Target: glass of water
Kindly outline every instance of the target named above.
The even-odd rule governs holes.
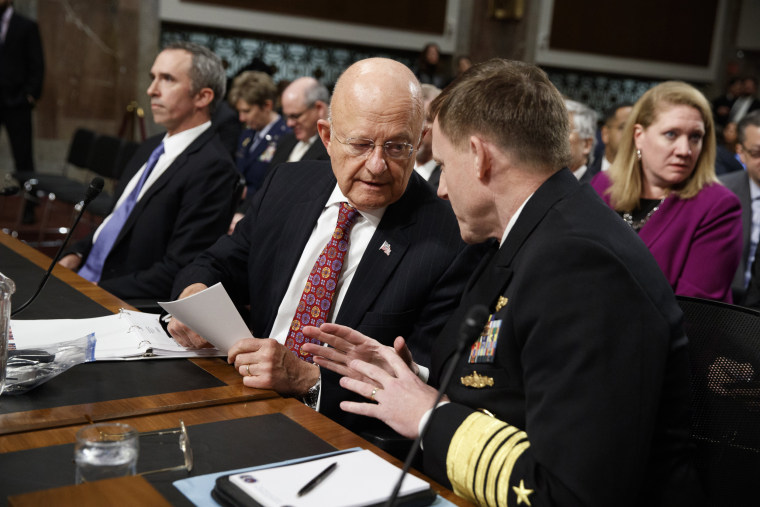
[[[76,484],[109,478],[120,477],[135,474],[139,448],[137,431],[129,425],[118,423],[98,423],[83,427],[77,432],[74,455],[76,466]]]

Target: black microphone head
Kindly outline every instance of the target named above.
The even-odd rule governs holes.
[[[474,305],[469,310],[460,327],[460,338],[462,346],[468,342],[473,337],[480,334],[483,329],[490,314],[486,306],[482,305]]]
[[[104,185],[104,180],[100,177],[95,177],[91,182],[88,188],[87,188],[84,201],[85,203],[89,203],[99,195],[103,189]]]

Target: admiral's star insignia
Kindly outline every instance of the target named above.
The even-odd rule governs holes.
[[[528,496],[533,493],[533,490],[525,488],[523,479],[522,481],[521,479],[519,487],[515,486],[514,485],[513,489],[517,497],[517,506],[524,503],[530,507],[531,505],[530,501]]]
[[[495,311],[497,312],[501,310],[508,302],[508,298],[501,296],[500,295],[497,303],[495,307]]]

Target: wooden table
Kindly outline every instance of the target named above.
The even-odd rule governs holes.
[[[0,454],[75,442],[75,432],[83,425],[91,421],[116,420],[130,424],[142,432],[176,427],[180,418],[189,426],[203,423],[238,419],[260,415],[280,413],[292,419],[328,443],[340,449],[359,447],[370,449],[400,467],[402,463],[324,416],[293,399],[280,398],[275,392],[244,387],[240,374],[220,358],[197,358],[188,360],[223,382],[225,386],[155,395],[3,414],[0,414]],[[10,505],[17,506],[53,504],[100,505],[113,504],[115,498],[119,499],[119,505],[168,505],[165,499],[142,477],[130,477],[28,493],[7,498]],[[54,276],[87,296],[112,312],[129,307],[126,303],[64,268],[57,267],[52,271]],[[46,270],[51,260],[47,256],[5,234],[0,232],[0,244],[28,259],[33,264]],[[470,505],[447,489],[430,482],[440,495],[458,505]],[[415,475],[425,477],[415,471]]]
[[[293,399],[272,398],[253,402],[239,402],[216,407],[203,407],[164,413],[131,417],[118,420],[133,426],[142,432],[176,427],[180,418],[189,426],[203,423],[235,419],[267,414],[282,413],[339,450],[355,447],[367,448],[400,467],[402,463],[324,416]],[[11,506],[43,505],[51,503],[58,505],[104,505],[107,500],[124,499],[124,505],[147,505],[146,499],[163,499],[146,480],[140,477],[129,477],[78,486],[71,486],[9,497],[8,501]],[[81,426],[69,426],[0,437],[0,453],[30,449],[73,442],[75,433]],[[414,474],[429,481],[437,493],[457,505],[471,505],[451,491],[432,481],[414,470]]]
[[[175,392],[92,403],[73,404],[67,406],[0,414],[0,434],[10,434],[39,429],[78,424],[145,414],[173,411],[194,407],[268,398],[277,396],[276,392],[250,388],[243,385],[242,378],[234,368],[221,358],[195,358],[189,360],[202,370],[223,382],[226,386]],[[128,304],[68,269],[56,266],[53,271],[53,276],[90,298],[113,314],[121,308],[131,308]],[[0,233],[0,244],[28,260],[31,264],[46,270],[52,259],[4,233]],[[36,305],[44,305],[44,288],[39,300],[32,304],[26,312],[33,314]],[[2,271],[2,260],[0,260],[0,271]],[[154,361],[168,361],[163,358]]]

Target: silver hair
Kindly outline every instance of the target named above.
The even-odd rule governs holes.
[[[193,87],[192,93],[196,93],[205,88],[209,88],[214,92],[214,97],[212,101],[209,105],[209,115],[213,114],[218,104],[223,98],[226,92],[226,75],[220,58],[207,48],[195,43],[184,41],[175,41],[166,45],[163,50],[179,49],[187,51],[191,54],[192,60],[189,76]]]
[[[323,84],[316,82],[304,90],[304,104],[309,107],[313,106],[318,100],[328,105],[330,102],[330,94],[327,88]]]
[[[582,139],[592,139],[591,151],[589,157],[589,164],[593,156],[594,149],[596,144],[596,129],[598,118],[598,114],[588,106],[582,103],[568,99],[564,99],[566,108],[573,118],[572,127]]]

